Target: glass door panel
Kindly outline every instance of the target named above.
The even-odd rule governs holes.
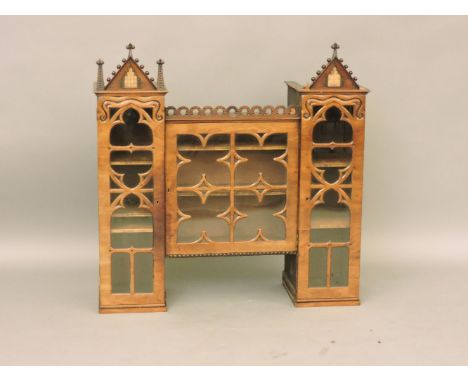
[[[281,214],[286,209],[286,194],[282,190],[282,194],[270,192],[259,198],[259,195],[251,191],[246,192],[242,191],[236,191],[235,196],[235,203],[240,215],[235,227],[235,241],[254,241],[258,239],[263,240],[286,240],[286,230],[284,218]]]
[[[173,149],[168,150],[167,165],[168,203],[167,218],[168,230],[175,232],[168,239],[169,254],[179,255],[204,253],[261,252],[292,251],[296,250],[297,188],[297,122],[272,123],[259,122],[175,124],[168,129],[168,143]]]
[[[310,202],[311,206],[309,218],[308,257],[309,268],[308,273],[308,288],[321,288],[344,287],[348,286],[349,280],[349,256],[351,220],[352,173],[353,167],[353,129],[347,121],[342,120],[343,112],[338,107],[333,106],[321,110],[324,119],[319,122],[312,128],[310,157],[311,163],[310,186]]]
[[[210,193],[204,203],[198,194],[191,192],[178,192],[178,197],[177,199],[180,219],[177,234],[177,242],[182,243],[204,242],[215,241],[229,241],[229,226],[225,220],[220,217],[229,207],[229,195],[225,192],[216,192]]]

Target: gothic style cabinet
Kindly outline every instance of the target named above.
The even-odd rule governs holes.
[[[105,86],[103,76],[103,60],[98,60],[98,77],[96,82],[99,164],[100,312],[162,311],[166,309],[164,279],[164,257],[257,255],[268,254],[285,256],[283,283],[296,306],[351,305],[359,303],[359,272],[365,100],[368,90],[358,85],[357,80],[337,56],[338,44],[333,44],[333,55],[307,86],[288,81],[288,106],[164,107],[165,89],[162,69],[163,61],[159,59],[156,82],[132,54],[134,45],[128,44],[129,53]]]

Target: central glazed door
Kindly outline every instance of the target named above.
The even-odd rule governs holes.
[[[296,121],[221,122],[181,123],[168,121],[166,127],[166,174],[167,194],[166,215],[167,237],[167,256],[173,256],[274,253],[296,252],[297,246],[298,139],[298,125]]]

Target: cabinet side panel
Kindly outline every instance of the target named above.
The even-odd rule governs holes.
[[[110,165],[109,160],[109,121],[105,120],[104,121],[98,113],[97,120],[98,154],[98,203],[99,225],[99,274],[100,278],[99,291],[99,305],[101,306],[103,302],[110,293],[111,280],[110,257],[110,202],[109,169]],[[98,97],[98,106],[101,101]]]
[[[119,96],[103,95],[98,97],[98,160],[99,182],[99,228],[100,250],[100,312],[161,311],[165,309],[164,267],[165,244],[164,197],[165,182],[164,175],[165,134],[164,113],[164,98],[160,96]]]
[[[301,132],[300,204],[298,229],[299,233],[299,248],[297,268],[297,293],[295,302],[299,305],[311,303],[315,305],[325,304],[359,302],[360,250],[363,154],[364,132],[364,104],[365,100],[363,95],[322,95],[308,94],[303,96],[302,105],[303,114]]]

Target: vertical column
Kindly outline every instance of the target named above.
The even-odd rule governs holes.
[[[352,95],[307,93],[302,95],[301,148],[298,236],[299,240],[297,257],[286,257],[285,270],[283,277],[284,283],[297,306],[344,305],[354,305],[359,303],[359,271],[362,185],[363,149],[364,135],[364,96],[360,94]]]
[[[165,187],[164,170],[164,96],[109,96],[98,97],[99,184],[100,260],[100,312],[165,311],[164,269],[165,241],[164,204]]]

